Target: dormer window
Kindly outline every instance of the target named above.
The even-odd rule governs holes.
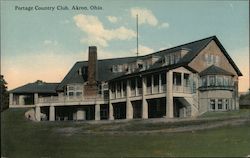
[[[111,71],[115,73],[118,72],[122,72],[123,70],[123,65],[113,65],[111,69]]]
[[[178,63],[181,59],[181,53],[179,52],[175,52],[177,53],[172,53],[165,55],[164,59],[165,57],[165,63],[166,65],[170,65]]]
[[[78,71],[78,75],[82,75],[82,68],[79,68]]]
[[[138,68],[141,69],[143,68],[143,64],[138,64]]]

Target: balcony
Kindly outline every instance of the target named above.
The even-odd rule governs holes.
[[[62,103],[79,102],[90,102],[103,101],[107,100],[101,95],[96,95],[98,96],[89,97],[91,96],[85,97],[87,96],[82,97],[84,96],[60,96],[59,98],[59,96],[43,97],[38,99],[38,103]]]
[[[234,86],[221,86],[215,85],[217,86],[202,86],[198,88],[200,91],[216,90],[226,90],[233,91],[234,90]]]

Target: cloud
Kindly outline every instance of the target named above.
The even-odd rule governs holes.
[[[135,37],[136,37],[136,33],[134,31],[123,26],[115,29],[106,29],[98,18],[98,17],[90,15],[79,14],[79,15],[74,16],[74,18],[73,18],[77,27],[87,34],[87,38],[85,38],[81,39],[81,42],[86,43],[90,45],[96,45],[104,47],[107,47],[110,40],[129,40]]]
[[[67,20],[63,20],[59,22],[62,24],[66,24],[70,23],[70,21],[66,19]]]
[[[168,28],[169,26],[170,25],[166,22],[162,23],[160,26],[159,24],[159,28]]]
[[[107,19],[112,23],[116,23],[118,20],[118,18],[114,16],[107,16]]]
[[[155,52],[154,51],[154,49],[148,47],[143,45],[139,45],[138,49],[139,53],[139,55],[145,55],[151,53]],[[137,48],[131,50],[132,54],[136,54],[137,52]]]
[[[135,8],[131,8],[130,12],[132,17],[135,18],[136,18],[137,14],[138,16],[138,23],[141,24],[148,24],[152,26],[156,26],[158,25],[158,21],[156,17],[154,15],[151,10],[145,8],[141,8],[137,7]]]
[[[44,45],[54,45],[55,46],[59,43],[55,40],[44,40],[43,44],[44,42]]]

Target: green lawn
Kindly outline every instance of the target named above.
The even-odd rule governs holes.
[[[200,131],[176,133],[152,133],[144,134],[132,133],[128,134],[124,133],[117,134],[107,133],[102,133],[94,134],[86,131],[89,131],[101,130],[102,126],[110,127],[114,126],[118,127],[115,131],[119,131],[119,126],[121,131],[133,129],[131,131],[135,130],[134,125],[141,125],[141,121],[135,120],[137,121],[104,124],[92,124],[81,122],[32,122],[25,119],[23,115],[25,111],[24,109],[10,109],[2,113],[2,137],[1,141],[2,151],[2,156],[17,158],[54,157],[62,158],[87,157],[129,157],[138,156],[142,157],[159,156],[217,156],[243,156],[250,155],[250,125],[249,121],[243,125],[233,126],[229,126],[213,129]],[[247,117],[250,111],[241,111],[239,115]],[[152,129],[152,123],[146,123],[144,129]],[[74,129],[73,132],[60,132],[60,129]],[[217,114],[208,114],[201,117],[215,117]],[[238,116],[235,114],[227,114],[231,116]],[[167,125],[161,123],[160,126]]]

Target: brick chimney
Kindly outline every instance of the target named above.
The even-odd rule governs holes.
[[[95,46],[90,46],[89,48],[88,65],[88,81],[86,85],[85,86],[84,91],[84,95],[87,96],[95,96],[97,93],[97,81],[96,83],[97,79],[98,70],[97,63],[97,47]]]
[[[97,75],[97,47],[95,46],[90,46],[89,48],[88,63],[88,83],[90,84],[94,84],[96,83]]]

